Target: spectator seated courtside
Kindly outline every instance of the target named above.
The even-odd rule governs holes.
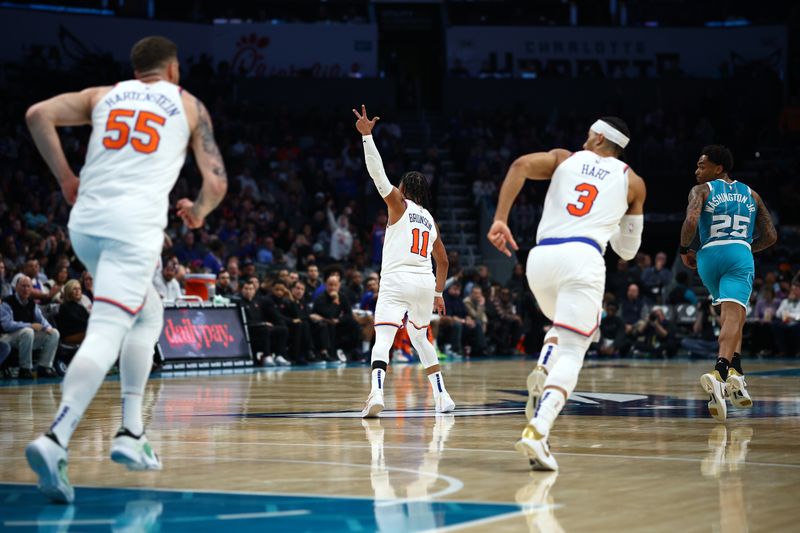
[[[59,341],[59,332],[46,319],[33,298],[33,286],[30,279],[26,274],[18,277],[14,294],[4,299],[0,311],[0,341],[8,343],[19,352],[19,371],[18,378],[23,379],[33,379],[37,377],[53,377],[57,375],[53,365]],[[38,372],[34,374],[33,361],[33,351],[38,352]]]

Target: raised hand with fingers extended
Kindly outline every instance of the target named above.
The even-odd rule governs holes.
[[[363,135],[371,135],[376,122],[381,119],[378,115],[369,120],[365,106],[366,105],[361,105],[361,114],[355,109],[352,110],[357,118],[356,124],[355,125],[358,131]]]

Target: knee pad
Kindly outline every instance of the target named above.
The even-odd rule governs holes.
[[[576,333],[566,330],[559,331],[559,342],[558,359],[549,374],[545,383],[545,387],[552,386],[562,389],[566,392],[568,397],[573,392],[576,386],[586,351],[591,343],[591,339]]]
[[[371,360],[388,362],[389,358],[389,353],[393,345],[397,330],[395,327],[389,326],[380,326],[375,329],[375,343],[372,350]]]
[[[546,332],[544,336],[545,342],[546,342],[551,339],[555,339],[557,342],[559,338],[559,332],[557,327],[553,326]]]
[[[157,343],[163,328],[163,317],[164,315],[163,306],[160,298],[154,289],[152,293],[148,292],[147,299],[143,307],[138,314],[129,333],[126,338],[126,342],[133,341],[144,345],[153,346]]]

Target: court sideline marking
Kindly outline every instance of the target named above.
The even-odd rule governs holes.
[[[607,454],[560,452],[554,452],[554,455],[561,455],[579,457],[650,460],[686,462],[703,462],[702,458],[669,457],[661,456]],[[249,445],[254,444],[267,446],[298,447],[325,447],[359,449],[371,448],[371,445],[351,444],[352,445],[338,444],[294,443],[261,441],[257,442],[228,442],[214,441],[215,444],[224,445]],[[455,448],[445,447],[442,451],[481,453],[499,453],[520,455],[516,450],[509,450],[470,448]],[[742,464],[757,466],[800,469],[800,464],[772,463],[746,461]],[[384,449],[428,451],[428,447],[408,446],[398,446],[384,445]],[[181,441],[182,444],[208,444],[208,442],[200,441]],[[150,439],[151,444],[156,443],[174,442]],[[182,457],[159,454],[163,457],[181,458]],[[94,457],[83,457],[87,458],[94,459]]]

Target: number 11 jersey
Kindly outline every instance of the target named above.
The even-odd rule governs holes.
[[[558,239],[579,238],[590,239],[596,243],[604,253],[609,239],[616,232],[622,217],[628,211],[628,165],[613,157],[603,157],[591,151],[581,151],[572,154],[558,166],[552,177],[544,203],[544,209],[537,233],[537,244],[545,239]]]
[[[169,194],[175,183],[185,160],[190,133],[180,87],[164,80],[148,84],[135,80],[119,82],[97,102],[92,111],[92,133],[88,145],[85,166],[81,169],[78,199],[70,214],[69,229],[81,233],[149,246],[161,245],[167,221]]]
[[[421,206],[409,200],[405,200],[406,210],[398,221],[388,226],[385,233],[382,260],[381,276],[398,272],[426,274],[433,275],[431,256],[433,245],[438,237],[437,228],[429,211]]]

